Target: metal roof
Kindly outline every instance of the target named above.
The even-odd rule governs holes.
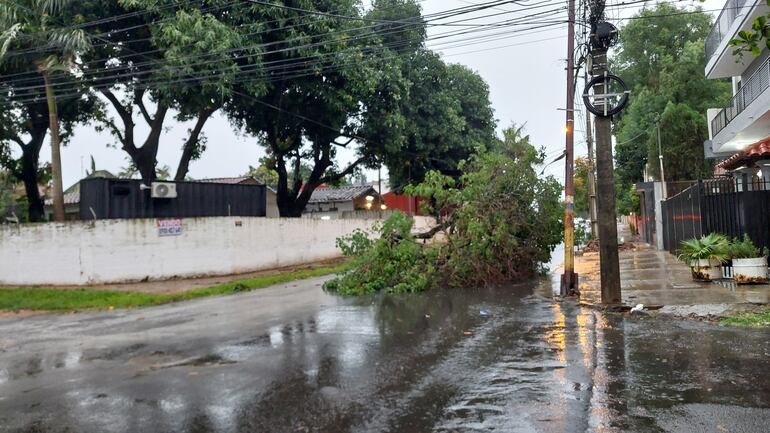
[[[80,191],[75,191],[73,192],[65,193],[63,196],[64,201],[64,205],[74,205],[80,202]],[[45,206],[53,206],[53,198],[48,198],[44,201]]]
[[[352,201],[364,195],[368,195],[377,196],[376,190],[372,186],[366,185],[361,186],[354,186],[337,188],[323,187],[315,188],[308,203],[320,203],[341,202]]]
[[[237,177],[227,177],[219,178],[201,179],[196,181],[201,182],[208,183],[225,184],[232,184],[253,183],[257,184],[259,183],[254,177],[250,176],[241,176]]]

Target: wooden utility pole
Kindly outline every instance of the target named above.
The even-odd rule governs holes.
[[[591,113],[586,110],[585,114],[586,118],[586,132],[588,171],[588,190],[589,200],[588,204],[592,238],[597,239],[598,237],[598,233],[596,185],[594,156],[593,135],[593,126],[591,117]],[[588,75],[587,72],[584,76],[584,83],[588,83]]]
[[[568,5],[567,68],[566,122],[565,126],[566,142],[565,158],[566,162],[565,173],[565,203],[564,236],[565,251],[564,262],[564,273],[562,277],[560,293],[563,297],[578,294],[578,278],[574,271],[574,148],[574,100],[575,92],[574,87],[575,83],[574,64],[574,38],[575,0],[569,0]]]
[[[621,296],[615,200],[615,192],[611,134],[611,117],[596,116],[595,122],[596,138],[596,151],[598,210],[597,215],[598,221],[600,252],[601,298],[602,304],[620,304]],[[593,63],[592,76],[604,76],[608,73],[607,66],[607,48],[597,43],[592,49]],[[595,91],[599,96],[608,92],[604,85],[597,85]],[[599,99],[605,104],[609,104],[609,98]]]

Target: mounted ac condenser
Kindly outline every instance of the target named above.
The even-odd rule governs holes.
[[[151,198],[176,198],[177,196],[176,184],[171,182],[151,182]]]

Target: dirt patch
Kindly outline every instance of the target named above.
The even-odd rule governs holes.
[[[10,318],[14,319],[23,318],[40,315],[47,314],[50,312],[38,310],[28,310],[6,311],[0,310],[0,319]]]
[[[599,253],[599,239],[592,239],[582,250],[583,253]],[[638,248],[637,244],[633,242],[623,242],[618,245],[618,250],[620,251],[633,250]]]
[[[662,307],[654,313],[661,315],[683,319],[712,322],[717,322],[724,318],[744,314],[759,313],[767,310],[767,305],[763,304],[702,304],[698,305],[670,305]]]

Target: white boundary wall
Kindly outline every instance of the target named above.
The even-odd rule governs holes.
[[[72,285],[113,283],[146,280],[159,280],[182,277],[235,274],[306,263],[338,257],[340,253],[335,244],[336,238],[350,233],[356,229],[369,230],[375,220],[320,220],[304,218],[274,218],[216,217],[181,219],[181,234],[174,236],[160,236],[156,219],[104,220],[0,226],[0,285]]]

